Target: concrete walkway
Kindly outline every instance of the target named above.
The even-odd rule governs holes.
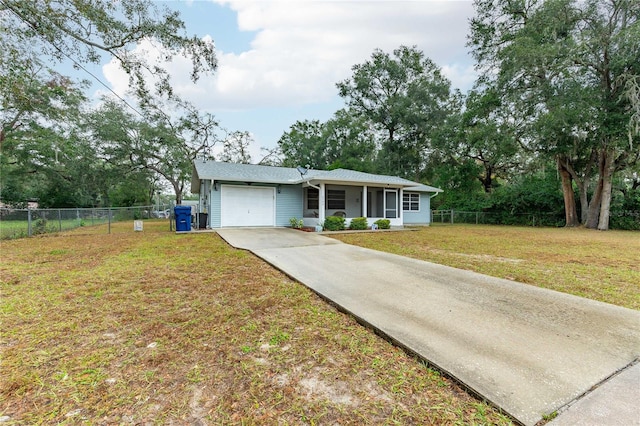
[[[418,260],[348,245],[320,235],[281,228],[223,229],[218,232],[231,246],[249,250],[403,346],[421,356],[506,412],[525,425],[533,425],[552,413],[561,412],[554,423],[561,425],[640,424],[640,364],[632,365],[640,359],[640,312],[536,287]]]

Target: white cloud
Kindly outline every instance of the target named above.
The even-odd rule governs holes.
[[[189,80],[189,61],[180,57],[167,64],[178,92],[203,108],[214,111],[244,110],[261,107],[279,107],[296,106],[317,102],[327,102],[337,94],[335,83],[351,76],[351,66],[367,60],[375,48],[391,51],[401,45],[415,45],[438,64],[453,82],[452,86],[467,89],[475,76],[465,46],[469,18],[474,10],[470,1],[268,1],[221,0],[216,2],[236,11],[239,30],[256,32],[249,50],[238,54],[218,50],[219,68],[214,76],[204,77],[195,87]],[[123,93],[128,85],[128,79],[114,62],[104,66],[104,72],[116,92]],[[158,54],[151,45],[143,43],[137,50],[146,50],[153,58]]]

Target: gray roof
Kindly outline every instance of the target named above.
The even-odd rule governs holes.
[[[195,160],[192,181],[192,192],[197,193],[199,189],[198,181],[203,179],[208,180],[284,184],[298,184],[306,182],[316,183],[321,182],[330,182],[347,184],[352,183],[379,185],[387,185],[397,187],[410,187],[419,192],[441,192],[440,189],[419,184],[399,177],[373,174],[344,169],[338,169],[326,171],[310,169],[305,175],[301,175],[296,168],[292,168],[245,164],[230,163],[199,160]]]
[[[443,190],[438,188],[422,184],[418,185],[404,188],[405,191],[416,192],[431,192],[436,193],[443,192]]]

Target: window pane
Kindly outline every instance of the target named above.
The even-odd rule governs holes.
[[[345,205],[346,195],[344,190],[327,190],[327,209],[345,209]]]
[[[403,193],[403,210],[406,211],[419,211],[419,194],[415,193]]]
[[[319,192],[317,189],[313,188],[307,188],[307,209],[318,209],[319,207]]]

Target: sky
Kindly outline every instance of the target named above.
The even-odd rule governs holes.
[[[296,121],[313,120],[327,121],[345,103],[338,95],[336,83],[352,76],[352,66],[367,61],[376,47],[390,53],[401,45],[415,46],[436,63],[451,81],[453,87],[465,92],[471,88],[476,77],[472,59],[466,46],[470,18],[474,15],[471,0],[354,0],[194,0],[190,1],[164,1],[162,5],[180,12],[188,34],[214,40],[219,66],[214,75],[204,77],[195,85],[189,80],[190,62],[180,57],[165,65],[172,75],[172,83],[177,93],[203,110],[213,113],[223,127],[231,131],[249,131],[255,141],[250,150],[254,163],[261,159],[261,147],[274,148],[280,138]],[[101,79],[120,95],[126,95],[128,78],[115,62],[106,62],[101,68]],[[94,85],[97,96],[105,89]],[[153,49],[142,45],[136,49]]]

